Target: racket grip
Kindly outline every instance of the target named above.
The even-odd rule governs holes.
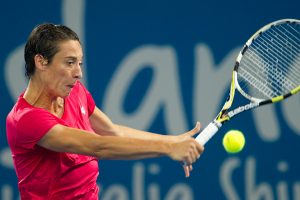
[[[208,125],[205,128],[195,139],[198,143],[204,146],[217,132],[222,125],[223,124],[213,121],[215,122],[212,122]]]

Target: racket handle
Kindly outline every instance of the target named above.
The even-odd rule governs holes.
[[[202,131],[201,132],[195,139],[198,143],[204,146],[217,132],[222,125],[222,124],[215,121],[213,122],[212,122]]]

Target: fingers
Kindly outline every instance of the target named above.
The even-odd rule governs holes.
[[[204,147],[197,142],[192,136],[199,132],[200,130],[200,124],[201,123],[197,122],[195,127],[191,130],[190,131],[183,134],[180,136],[176,138],[179,139],[175,141],[173,151],[169,152],[171,153],[170,157],[174,160],[176,160],[182,162],[185,175],[185,177],[189,177],[190,176],[190,172],[192,169],[192,164],[196,162],[200,157],[200,156],[204,150]]]
[[[197,142],[198,141],[193,140],[193,143],[191,147],[189,155],[186,159],[186,161],[188,164],[192,164],[192,163],[196,162],[196,160],[200,158],[200,156],[203,152],[204,151],[204,147]],[[200,122],[197,122],[196,125],[193,130],[190,131],[191,135],[194,135],[200,131]]]
[[[202,152],[202,150],[200,154],[199,151],[195,146],[193,149],[193,150],[190,151],[183,159],[182,163],[186,166],[190,166],[194,163],[200,158]],[[200,147],[202,147],[201,144]]]
[[[198,133],[199,133],[201,127],[200,122],[197,122],[194,128],[190,131],[189,130],[189,135],[192,136],[193,136]]]
[[[197,161],[197,159],[199,159],[201,154],[203,153],[204,149],[205,148],[193,139],[191,139],[187,141],[185,149],[185,154],[181,161],[183,161],[187,164],[190,165]],[[183,143],[182,145],[184,145]]]
[[[204,146],[200,145],[197,141],[196,144],[196,150],[199,155],[200,158],[200,156],[203,152],[204,150]]]
[[[193,168],[192,165],[183,165],[183,167],[185,175],[186,178],[190,176],[190,170],[191,172]]]
[[[188,164],[191,164],[197,161],[197,159],[199,159],[204,150],[204,147],[197,142],[195,142],[192,148],[189,156],[190,160],[189,159],[187,160],[191,162]]]
[[[187,165],[183,165],[183,167],[185,175],[186,178],[190,176],[190,174],[189,167]]]

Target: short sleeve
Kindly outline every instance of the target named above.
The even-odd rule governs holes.
[[[91,94],[87,91],[87,96],[88,110],[89,116],[92,115],[93,111],[94,113],[95,106],[95,102]]]
[[[88,114],[89,116],[92,115],[92,114],[94,111],[96,104],[95,106],[95,102],[91,94],[85,87],[82,83],[80,83],[82,87],[82,88],[84,91],[86,95],[87,101]]]
[[[54,125],[59,124],[59,119],[47,111],[46,110],[38,109],[34,109],[24,113],[24,114],[19,120],[17,125],[17,129],[18,133],[16,137],[17,141],[16,145],[17,145],[26,149],[33,149],[34,147],[39,141]]]

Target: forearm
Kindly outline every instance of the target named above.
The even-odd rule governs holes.
[[[164,156],[168,156],[172,148],[172,144],[171,142],[155,140],[156,139],[146,140],[135,138],[122,137],[108,136],[103,136],[100,140],[96,141],[92,146],[94,150],[95,156],[102,159],[137,159],[150,158]]]
[[[148,140],[148,139],[153,140],[164,140],[168,137],[169,140],[174,137],[170,135],[158,134],[150,132],[139,130],[132,128],[120,125],[115,125],[117,130],[118,130],[120,134],[119,136],[134,138]]]
[[[180,137],[181,139],[177,141],[166,137],[155,136],[151,137],[151,133],[140,132],[139,135],[146,135],[147,139],[141,139],[133,137],[108,136],[103,136],[90,132],[74,128],[67,127],[60,125],[54,125],[38,143],[41,146],[50,150],[60,152],[66,152],[94,156],[101,159],[136,159],[149,158],[161,156],[167,156],[172,159],[190,164],[196,161],[203,149],[191,136],[200,130],[199,123],[194,129],[187,133],[189,136]],[[136,132],[129,129],[126,130],[131,130],[131,132]]]
[[[87,155],[96,157],[102,159],[135,159],[148,158],[162,156],[170,156],[173,144],[171,141],[165,140],[153,140],[155,139],[146,140],[134,138],[113,136],[102,136],[89,132],[82,130],[66,127],[60,125],[56,125],[39,141],[39,145],[51,150],[61,152],[67,152]]]

